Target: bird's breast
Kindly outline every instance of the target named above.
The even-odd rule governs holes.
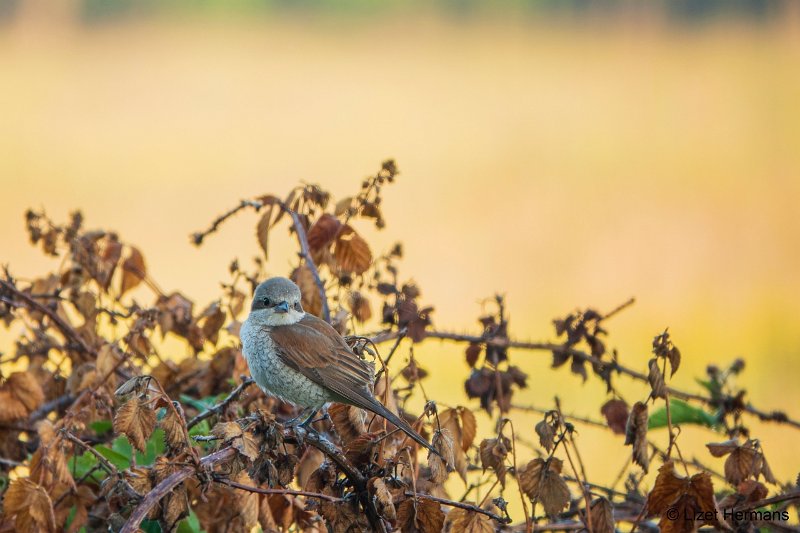
[[[277,347],[270,336],[268,327],[256,325],[249,318],[243,323],[240,333],[243,354],[248,364],[252,377],[264,391],[291,403],[304,407],[312,407],[319,408],[332,399],[326,389],[315,383],[297,371],[287,366],[280,358]]]

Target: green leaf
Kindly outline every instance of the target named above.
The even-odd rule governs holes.
[[[68,467],[76,479],[80,479],[93,469],[97,467],[98,461],[96,457],[89,452],[85,452],[79,456],[74,456],[68,460]],[[105,478],[106,474],[103,470],[97,469],[89,478],[99,482]]]
[[[700,408],[692,406],[681,400],[675,399],[670,399],[670,412],[672,424],[678,425],[683,424],[694,424],[714,428],[718,422],[716,417]],[[664,406],[656,410],[651,413],[648,421],[648,429],[655,429],[667,426],[667,420],[666,407]]]
[[[94,448],[112,464],[119,469],[127,469],[130,465],[130,457],[131,459],[130,449],[126,454],[124,451],[120,451],[116,445],[117,441],[121,439],[127,441],[124,437],[120,437],[112,443],[112,449],[104,445],[98,445]]]
[[[202,529],[198,518],[194,511],[190,509],[190,513],[189,516],[182,520],[180,522],[177,529],[177,533],[205,533],[205,530]]]
[[[210,433],[211,429],[210,425],[207,419],[198,423],[188,431],[190,436],[199,435],[206,435]]]
[[[162,530],[157,520],[146,519],[141,522],[140,529],[146,533],[162,533]]]
[[[113,428],[113,423],[109,420],[101,420],[90,423],[89,426],[97,435],[101,435],[110,432]]]

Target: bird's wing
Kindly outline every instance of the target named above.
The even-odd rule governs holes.
[[[280,358],[286,365],[302,374],[313,382],[325,387],[339,395],[345,400],[357,406],[368,409],[373,407],[374,401],[371,391],[374,375],[373,365],[354,354],[336,330],[324,321],[307,313],[303,320],[291,325],[270,327],[271,336]]]

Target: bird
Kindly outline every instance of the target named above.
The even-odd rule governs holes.
[[[374,413],[389,421],[415,441],[436,455],[441,455],[405,421],[389,410],[375,398],[373,393],[374,365],[355,354],[342,337],[330,324],[303,310],[301,290],[292,280],[282,277],[273,277],[256,286],[250,311],[240,330],[242,351],[254,380],[264,392],[306,409],[307,419],[299,425],[306,426],[320,409],[330,402],[348,404]]]

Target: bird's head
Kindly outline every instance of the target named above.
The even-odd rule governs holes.
[[[291,325],[301,320],[305,314],[301,304],[301,293],[299,287],[289,279],[281,277],[274,277],[259,284],[255,292],[251,308],[251,317],[256,317],[269,326]]]

